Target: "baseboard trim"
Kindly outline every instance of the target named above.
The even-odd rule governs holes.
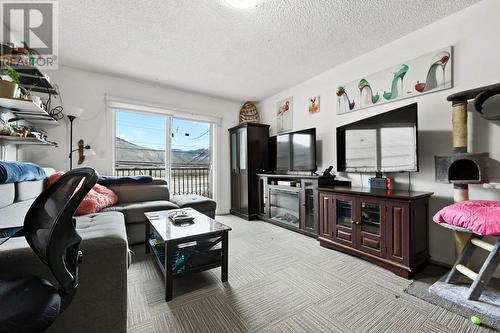
[[[453,265],[451,264],[446,263],[432,259],[431,260],[430,258],[429,263],[440,267],[451,269]]]

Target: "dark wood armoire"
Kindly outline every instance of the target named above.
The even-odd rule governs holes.
[[[269,125],[253,123],[243,123],[235,127],[229,129],[230,136],[231,192],[231,213],[238,216],[249,220],[257,217],[259,206],[259,191],[257,174],[268,170],[268,149]]]

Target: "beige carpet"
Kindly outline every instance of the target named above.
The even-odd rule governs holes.
[[[145,256],[143,246],[133,247],[133,262],[128,274],[129,303],[128,332],[332,332],[492,332],[492,330],[474,325],[467,319],[403,292],[410,282],[372,264],[339,252],[322,248],[315,239],[292,232],[261,221],[246,221],[230,215],[216,217],[221,222],[231,227],[229,246],[229,281],[223,284],[220,280],[220,268],[174,282],[174,299],[167,304],[164,300],[163,279],[151,256]]]

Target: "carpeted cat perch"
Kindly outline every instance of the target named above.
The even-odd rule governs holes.
[[[487,119],[492,120],[500,119],[500,83],[457,93],[449,96],[448,100],[452,102],[453,148],[453,154],[446,156],[436,156],[436,181],[441,182],[452,183],[454,187],[454,198],[455,204],[444,208],[434,216],[434,221],[447,228],[453,230],[454,234],[457,259],[451,271],[444,277],[429,288],[430,292],[456,303],[461,304],[474,310],[500,320],[500,290],[495,289],[487,286],[500,262],[500,202],[488,201],[469,201],[469,184],[479,184],[488,182],[488,153],[469,153],[467,147],[468,138],[467,129],[467,106],[469,100],[474,99],[474,109]],[[487,257],[478,273],[468,267],[473,254],[476,250],[485,251]],[[481,239],[486,236],[498,237],[495,245]]]

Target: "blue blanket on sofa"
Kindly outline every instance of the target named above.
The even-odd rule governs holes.
[[[39,180],[45,179],[47,177],[43,168],[38,165],[33,163],[21,162],[8,162],[0,161],[0,184],[9,183],[13,183],[26,181]]]
[[[138,176],[100,176],[97,183],[104,186],[111,185],[133,184],[134,183],[149,183],[153,181],[153,180],[152,176],[145,175],[142,175]]]

